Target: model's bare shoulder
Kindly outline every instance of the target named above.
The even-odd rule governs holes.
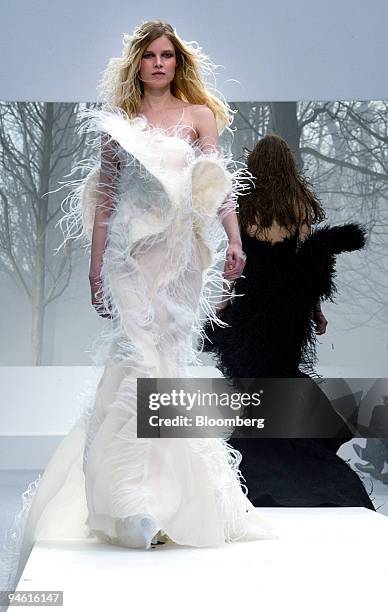
[[[213,111],[205,104],[191,104],[190,107],[190,111],[194,120],[194,118],[201,121],[208,120],[208,121],[212,119],[213,119],[215,123],[215,119]]]
[[[190,110],[192,124],[201,140],[202,140],[203,148],[216,148],[218,151],[218,132],[215,117],[213,111],[206,105],[193,104]]]

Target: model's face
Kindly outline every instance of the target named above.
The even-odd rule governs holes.
[[[174,47],[171,41],[164,35],[152,42],[145,50],[141,59],[140,66],[140,79],[149,86],[158,88],[164,87],[172,82],[174,78],[176,66],[176,55]]]

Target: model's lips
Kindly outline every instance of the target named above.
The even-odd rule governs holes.
[[[151,74],[155,75],[165,75],[165,73],[161,72],[155,72]]]

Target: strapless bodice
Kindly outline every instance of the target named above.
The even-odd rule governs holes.
[[[192,145],[187,138],[187,126],[179,124],[168,129],[151,126],[143,115],[128,120],[119,110],[114,112],[94,110],[91,116],[93,129],[109,135],[113,141],[118,155],[119,169],[111,178],[115,212],[115,224],[119,223],[130,232],[133,241],[160,234],[168,226],[180,237],[186,232],[200,243],[201,254],[205,267],[209,266],[211,261],[209,229],[212,220],[218,228],[217,212],[233,191],[233,182],[237,178],[228,170],[229,158],[217,152],[204,153],[196,142]],[[106,186],[100,182],[100,164],[96,164],[82,183],[83,228],[86,235],[91,237],[94,221],[94,215],[99,189],[105,190]]]

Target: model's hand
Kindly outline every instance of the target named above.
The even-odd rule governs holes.
[[[96,311],[101,317],[106,318],[111,318],[111,314],[105,309],[101,298],[102,296],[102,280],[100,275],[93,274],[89,274],[89,279],[91,291],[91,302]]]
[[[228,247],[226,254],[226,260],[223,277],[228,280],[232,280],[240,277],[243,271],[245,264],[245,259],[244,255],[242,251],[242,247],[240,242],[235,243],[231,242]]]
[[[328,322],[322,311],[315,309],[314,312],[313,320],[316,326],[316,331],[317,335],[321,335],[325,333],[327,328]]]

